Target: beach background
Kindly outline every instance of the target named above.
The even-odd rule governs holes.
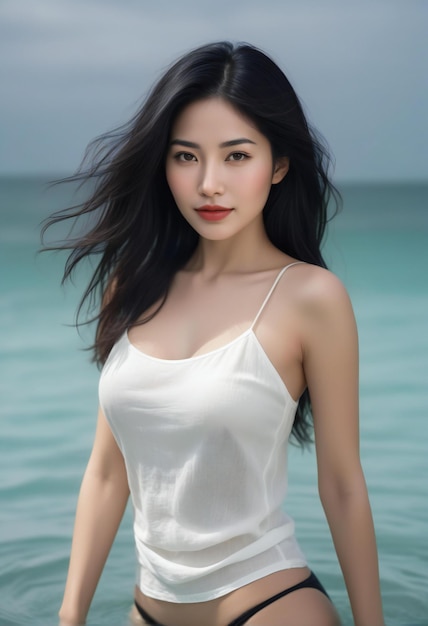
[[[309,17],[290,3],[263,2],[263,14],[255,3],[237,3],[226,26],[220,22],[227,5],[219,0],[216,14],[198,15],[196,4],[185,0],[192,31],[184,19],[177,30],[178,13],[163,1],[141,16],[138,2],[49,2],[5,2],[0,7],[0,46],[0,71],[8,87],[0,105],[3,138],[0,153],[0,626],[54,626],[64,586],[78,489],[92,443],[97,406],[98,372],[84,348],[90,343],[92,328],[83,328],[80,337],[73,326],[75,309],[88,276],[88,267],[77,273],[74,286],[59,287],[65,254],[38,254],[40,223],[48,214],[71,203],[73,190],[65,186],[48,188],[48,181],[74,170],[90,138],[128,118],[133,106],[168,59],[202,41],[228,37],[251,40],[277,58],[286,57],[313,119],[330,141],[337,160],[335,179],[343,195],[344,209],[330,224],[324,250],[328,265],[342,278],[351,295],[359,329],[361,357],[361,450],[376,526],[385,614],[388,626],[428,626],[428,391],[428,189],[425,91],[420,87],[422,28],[426,13],[423,2],[362,4],[344,7],[332,1],[323,15],[314,8]],[[286,509],[295,519],[299,543],[336,604],[346,626],[352,626],[351,614],[337,560],[317,494],[315,454],[290,448],[290,487]],[[88,616],[88,626],[126,626],[132,599],[134,564],[131,510],[127,511]],[[341,70],[339,59],[348,54],[350,41],[357,42],[357,33],[366,46],[354,50],[354,65]],[[316,52],[316,37],[327,41],[323,59]],[[278,21],[280,16],[290,39],[280,39]],[[141,18],[140,33],[134,28],[137,16]],[[400,89],[394,78],[400,69]],[[89,40],[101,46],[91,50]],[[269,33],[260,26],[272,25]],[[403,48],[394,52],[397,41]]]

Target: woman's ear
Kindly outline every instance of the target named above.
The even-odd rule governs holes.
[[[282,181],[286,175],[289,169],[289,157],[279,157],[275,162],[273,175],[272,180],[272,184],[276,184]]]

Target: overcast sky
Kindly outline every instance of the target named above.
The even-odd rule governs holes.
[[[72,0],[0,0],[0,125],[0,173],[69,173],[78,166],[87,143],[94,137],[127,120],[161,71],[180,54],[199,44],[221,39],[244,40],[261,47],[281,65],[301,97],[310,118],[326,138],[336,156],[336,180],[428,180],[428,4],[426,0],[231,0]]]

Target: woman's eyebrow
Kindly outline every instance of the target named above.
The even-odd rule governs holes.
[[[255,142],[247,138],[238,138],[240,139],[236,139],[224,142],[220,144],[220,148],[234,146],[247,143],[254,144],[255,146]]]
[[[221,148],[230,147],[247,143],[254,144],[255,146],[255,142],[247,138],[239,138],[237,139],[230,140],[222,143],[218,145]],[[180,139],[175,139],[171,141],[170,145],[180,145],[186,147],[197,149],[199,149],[202,147],[199,144],[192,142]]]

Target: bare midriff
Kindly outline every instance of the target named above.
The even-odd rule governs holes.
[[[165,626],[212,626],[225,626],[244,612],[270,597],[306,579],[311,571],[305,567],[279,571],[255,581],[214,600],[196,603],[178,603],[168,602],[152,598],[143,594],[139,588],[135,587],[135,600],[152,618]]]

